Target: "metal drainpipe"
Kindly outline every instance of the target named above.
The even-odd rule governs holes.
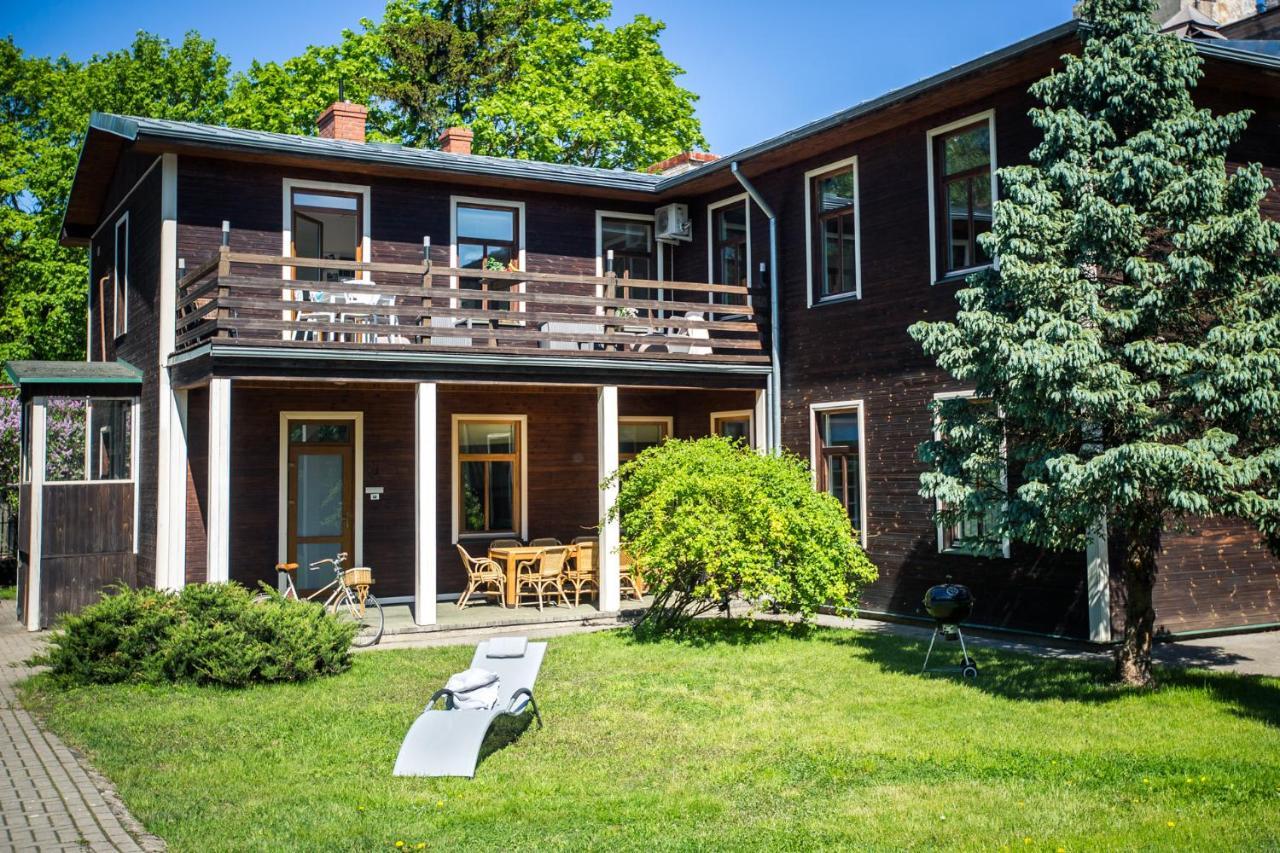
[[[738,161],[733,161],[730,165],[731,172],[750,197],[769,219],[770,249],[770,309],[771,367],[769,397],[770,419],[768,437],[771,451],[782,448],[781,415],[781,353],[780,304],[778,271],[777,215],[746,176],[741,173]],[[750,219],[748,215],[748,229]]]

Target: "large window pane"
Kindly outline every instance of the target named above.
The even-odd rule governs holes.
[[[462,489],[461,497],[462,501],[463,530],[473,532],[484,531],[486,527],[485,504],[485,483],[486,463],[478,461],[461,463]]]
[[[132,422],[132,402],[128,400],[93,400],[91,408],[91,420],[89,433],[90,477],[99,480],[123,480],[131,478]]]
[[[81,481],[86,480],[86,400],[78,398],[66,398],[50,397],[46,404],[46,456],[45,479],[52,482]]]
[[[457,233],[460,238],[513,242],[515,238],[514,226],[515,214],[514,209],[503,209],[474,207],[460,205],[457,209]]]
[[[828,212],[838,209],[852,206],[854,202],[854,179],[852,169],[820,179],[820,203],[822,212]]]
[[[825,415],[826,431],[826,445],[831,446],[857,446],[859,442],[858,412],[842,412]]]
[[[467,421],[460,424],[459,452],[464,455],[479,454],[512,453],[515,448],[515,424],[507,422],[488,423]]]
[[[489,520],[489,530],[514,530],[514,464],[509,461],[495,461],[489,463],[488,480]]]
[[[666,424],[662,422],[624,422],[619,424],[619,457],[631,458],[649,448],[660,444],[667,434]]]
[[[344,455],[336,452],[300,454],[297,459],[297,537],[337,536],[342,534],[345,510],[344,503]]]
[[[943,149],[943,174],[948,176],[968,171],[975,168],[990,166],[990,137],[988,124],[984,122],[974,127],[945,137]]]

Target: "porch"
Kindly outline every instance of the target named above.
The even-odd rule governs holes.
[[[274,583],[276,562],[308,563],[346,550],[353,564],[372,568],[375,593],[388,609],[388,633],[429,628],[449,630],[612,618],[645,604],[624,597],[616,525],[600,524],[611,498],[598,484],[621,463],[666,437],[695,438],[719,432],[763,446],[763,390],[447,382],[385,382],[276,380],[215,378],[211,383],[178,391],[185,408],[186,490],[182,578],[172,585],[229,579],[254,587]],[[477,595],[463,611],[455,605],[468,580],[457,546],[481,558],[498,539],[555,539],[567,544],[582,536],[598,540],[599,591],[579,605],[499,607]],[[317,588],[331,578],[302,572],[299,586]]]

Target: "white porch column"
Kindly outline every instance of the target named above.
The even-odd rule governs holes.
[[[172,389],[168,362],[175,348],[177,271],[177,155],[164,153],[162,160],[160,267],[158,309],[159,338],[158,347],[158,385],[157,510],[155,522],[155,585],[162,589],[181,589],[185,582],[185,525],[187,450],[186,435],[187,391]]]
[[[41,626],[41,610],[40,603],[42,574],[41,570],[43,521],[42,502],[46,468],[47,445],[46,440],[46,397],[35,397],[32,401],[32,421],[28,427],[30,431],[29,484],[30,491],[29,504],[30,518],[19,520],[29,526],[28,570],[27,582],[20,588],[26,598],[24,614],[28,631],[39,631]]]
[[[620,578],[619,527],[617,519],[606,521],[606,514],[617,499],[618,493],[616,484],[600,491],[599,512],[601,519],[599,534],[599,598],[601,611],[617,611],[620,607]],[[616,386],[601,386],[598,396],[598,476],[601,481],[613,474],[618,467],[619,438],[618,431],[618,390]]]
[[[413,609],[415,622],[419,625],[431,625],[437,622],[437,460],[436,456],[437,428],[437,384],[432,382],[416,384],[415,414],[415,600]]]
[[[1098,643],[1108,643],[1112,640],[1110,602],[1110,575],[1108,541],[1105,522],[1101,522],[1094,532],[1086,548],[1086,560],[1089,630],[1089,640]]]
[[[229,581],[229,515],[230,511],[229,480],[230,474],[231,380],[227,378],[213,378],[209,386],[208,419],[208,473],[207,482],[208,496],[207,529],[207,581],[212,583]]]
[[[767,404],[768,398],[765,390],[756,390],[752,421],[753,429],[752,444],[759,453],[768,453],[771,449],[768,432],[769,414]]]

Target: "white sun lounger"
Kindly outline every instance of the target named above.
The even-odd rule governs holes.
[[[470,666],[496,672],[499,677],[499,697],[493,708],[486,710],[467,710],[452,708],[452,693],[445,689],[438,690],[431,698],[424,711],[413,723],[400,749],[393,772],[397,776],[458,776],[473,777],[483,741],[493,722],[498,716],[516,716],[530,709],[541,728],[542,722],[533,694],[533,689],[546,648],[546,643],[528,643],[522,637],[480,642]],[[439,699],[445,699],[444,708],[433,708]],[[495,655],[520,655],[490,657],[491,646]]]

